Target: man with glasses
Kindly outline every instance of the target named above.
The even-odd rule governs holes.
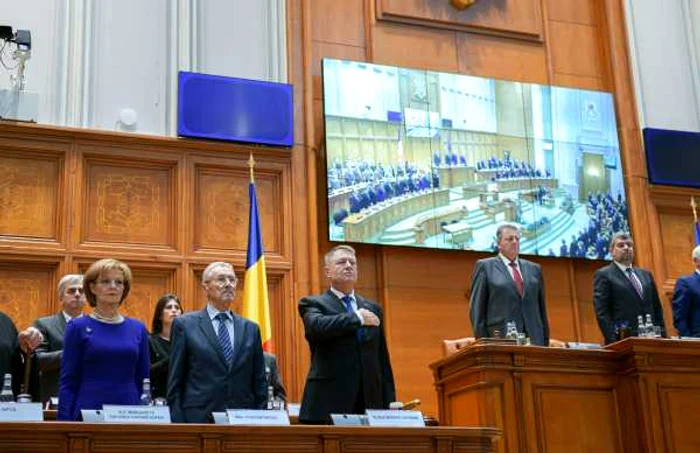
[[[39,380],[39,395],[33,395],[34,399],[45,403],[53,396],[57,396],[61,361],[63,350],[63,340],[66,326],[72,319],[82,316],[86,299],[83,287],[83,275],[69,274],[62,277],[58,284],[58,295],[61,302],[61,311],[54,315],[38,318],[26,332],[33,331],[41,335],[42,341],[34,351],[36,359],[34,369],[38,372]]]
[[[638,317],[642,315],[643,321],[647,314],[651,315],[653,325],[659,327],[661,336],[666,337],[665,323],[661,304],[657,289],[652,275],[649,271],[633,266],[634,256],[634,249],[633,240],[628,232],[619,232],[614,235],[610,243],[610,252],[613,259],[612,263],[596,271],[594,275],[594,288],[593,301],[598,323],[606,344],[611,343],[617,340],[616,330],[627,329],[634,335],[638,335]]]
[[[211,421],[211,412],[223,412],[231,408],[250,409],[264,409],[267,401],[267,387],[261,337],[258,325],[232,312],[230,307],[235,297],[237,279],[231,264],[223,262],[214,262],[207,266],[202,275],[202,284],[207,296],[207,305],[203,310],[186,314],[173,320],[171,336],[171,352],[167,394],[173,422],[188,423],[205,423]]]

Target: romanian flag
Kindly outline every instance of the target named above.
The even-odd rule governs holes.
[[[252,166],[251,168],[251,181],[249,187],[250,208],[249,217],[249,231],[243,303],[243,316],[259,325],[262,339],[263,351],[272,352],[272,335],[264,257],[258,207],[255,186],[252,176]]]

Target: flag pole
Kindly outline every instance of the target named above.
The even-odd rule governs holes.
[[[254,160],[252,151],[251,150],[248,162],[248,163],[250,175],[250,183],[254,185],[254,172],[255,160]]]

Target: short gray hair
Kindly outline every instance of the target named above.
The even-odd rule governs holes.
[[[700,258],[700,244],[693,249],[692,256],[693,259]]]
[[[227,268],[235,272],[232,265],[227,262],[213,262],[207,266],[204,270],[202,274],[202,283],[205,283],[209,281],[211,276],[215,269],[222,268]]]
[[[505,230],[513,230],[519,233],[520,233],[520,229],[517,225],[510,223],[504,223],[497,228],[496,237],[496,242],[499,243],[503,236],[504,229]]]
[[[68,286],[75,285],[83,285],[83,281],[84,279],[83,275],[79,274],[66,274],[59,281],[57,286],[59,299],[62,299]]]
[[[346,251],[350,253],[356,257],[356,252],[354,248],[348,245],[342,244],[344,245],[339,245],[334,247],[327,252],[324,256],[324,263],[326,266],[330,266],[333,257],[337,252],[342,251]]]
[[[612,237],[610,241],[609,248],[611,251],[614,247],[615,242],[620,239],[625,240],[630,240],[633,244],[634,242],[629,232],[616,232]]]

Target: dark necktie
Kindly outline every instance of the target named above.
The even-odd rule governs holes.
[[[516,287],[518,294],[522,299],[524,288],[524,283],[521,274],[515,261],[511,261],[509,264],[513,271],[513,277]]]
[[[233,357],[233,349],[229,333],[226,324],[229,319],[226,313],[218,313],[215,317],[219,322],[218,333],[218,337],[223,353],[227,366],[230,367],[232,363]]]
[[[626,271],[629,279],[640,298],[643,298],[643,291],[641,283],[639,279],[636,275],[631,267],[627,267]]]
[[[352,306],[352,297],[347,295],[342,298],[345,305],[346,311],[348,314],[352,314],[353,316],[357,316]],[[356,333],[357,341],[362,342],[364,335],[364,329],[365,328],[361,327],[357,329]]]

